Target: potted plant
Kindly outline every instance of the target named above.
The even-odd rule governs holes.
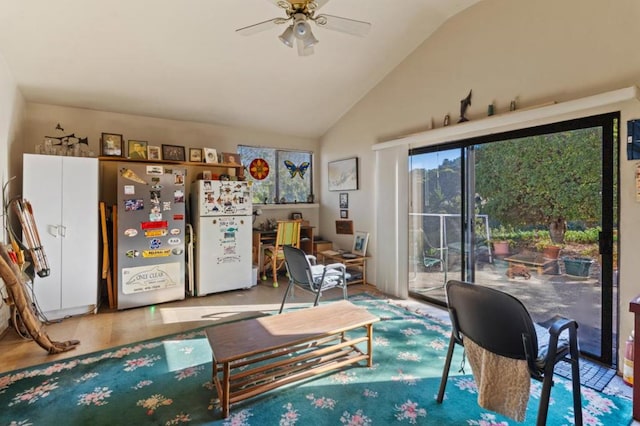
[[[547,259],[551,259],[553,260],[558,259],[561,248],[559,245],[550,244],[550,245],[545,246],[542,250],[542,252],[543,258]]]
[[[496,256],[505,256],[509,254],[510,252],[510,244],[509,240],[495,240],[491,243],[493,244],[494,253],[492,253]]]
[[[591,265],[594,263],[594,260],[589,258],[583,257],[576,257],[572,258],[568,257],[562,257],[565,267],[565,274],[580,277],[588,277]]]
[[[512,231],[501,226],[492,232],[492,236],[491,240],[493,248],[493,254],[496,256],[506,256],[510,254],[510,248],[512,240]]]

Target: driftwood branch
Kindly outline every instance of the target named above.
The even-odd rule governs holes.
[[[31,303],[28,299],[24,289],[24,284],[21,272],[9,256],[5,246],[0,243],[0,277],[4,282],[11,298],[28,332],[37,344],[52,354],[68,351],[75,348],[80,342],[77,340],[70,340],[63,342],[52,341],[49,337],[44,329],[44,325],[36,316],[31,308]]]

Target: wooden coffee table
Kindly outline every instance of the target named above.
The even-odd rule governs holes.
[[[212,378],[217,390],[223,417],[228,417],[231,404],[263,393],[280,386],[365,360],[368,367],[372,367],[372,325],[380,319],[363,308],[346,301],[340,301],[305,309],[215,326],[206,329],[206,334],[213,353],[213,371]],[[346,333],[364,327],[365,333]],[[358,343],[366,346],[366,351],[358,347]]]

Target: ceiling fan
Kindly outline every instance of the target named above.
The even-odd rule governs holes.
[[[288,47],[292,47],[296,43],[299,56],[306,56],[314,53],[314,45],[319,42],[313,34],[309,22],[314,22],[317,26],[358,36],[365,36],[371,27],[371,23],[325,14],[316,15],[316,11],[326,4],[330,0],[268,0],[284,10],[287,17],[279,17],[238,29],[235,32],[245,35],[251,35],[279,25],[290,23],[284,31],[278,38]]]

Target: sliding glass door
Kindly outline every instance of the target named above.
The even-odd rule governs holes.
[[[411,186],[409,227],[409,289],[412,295],[445,304],[444,283],[450,279],[461,279],[501,289],[519,298],[527,307],[535,321],[543,321],[555,315],[567,316],[578,320],[582,352],[609,364],[613,362],[615,312],[613,308],[617,292],[616,276],[617,230],[617,114],[608,114],[459,142],[453,145],[414,150],[410,154],[410,178]]]

